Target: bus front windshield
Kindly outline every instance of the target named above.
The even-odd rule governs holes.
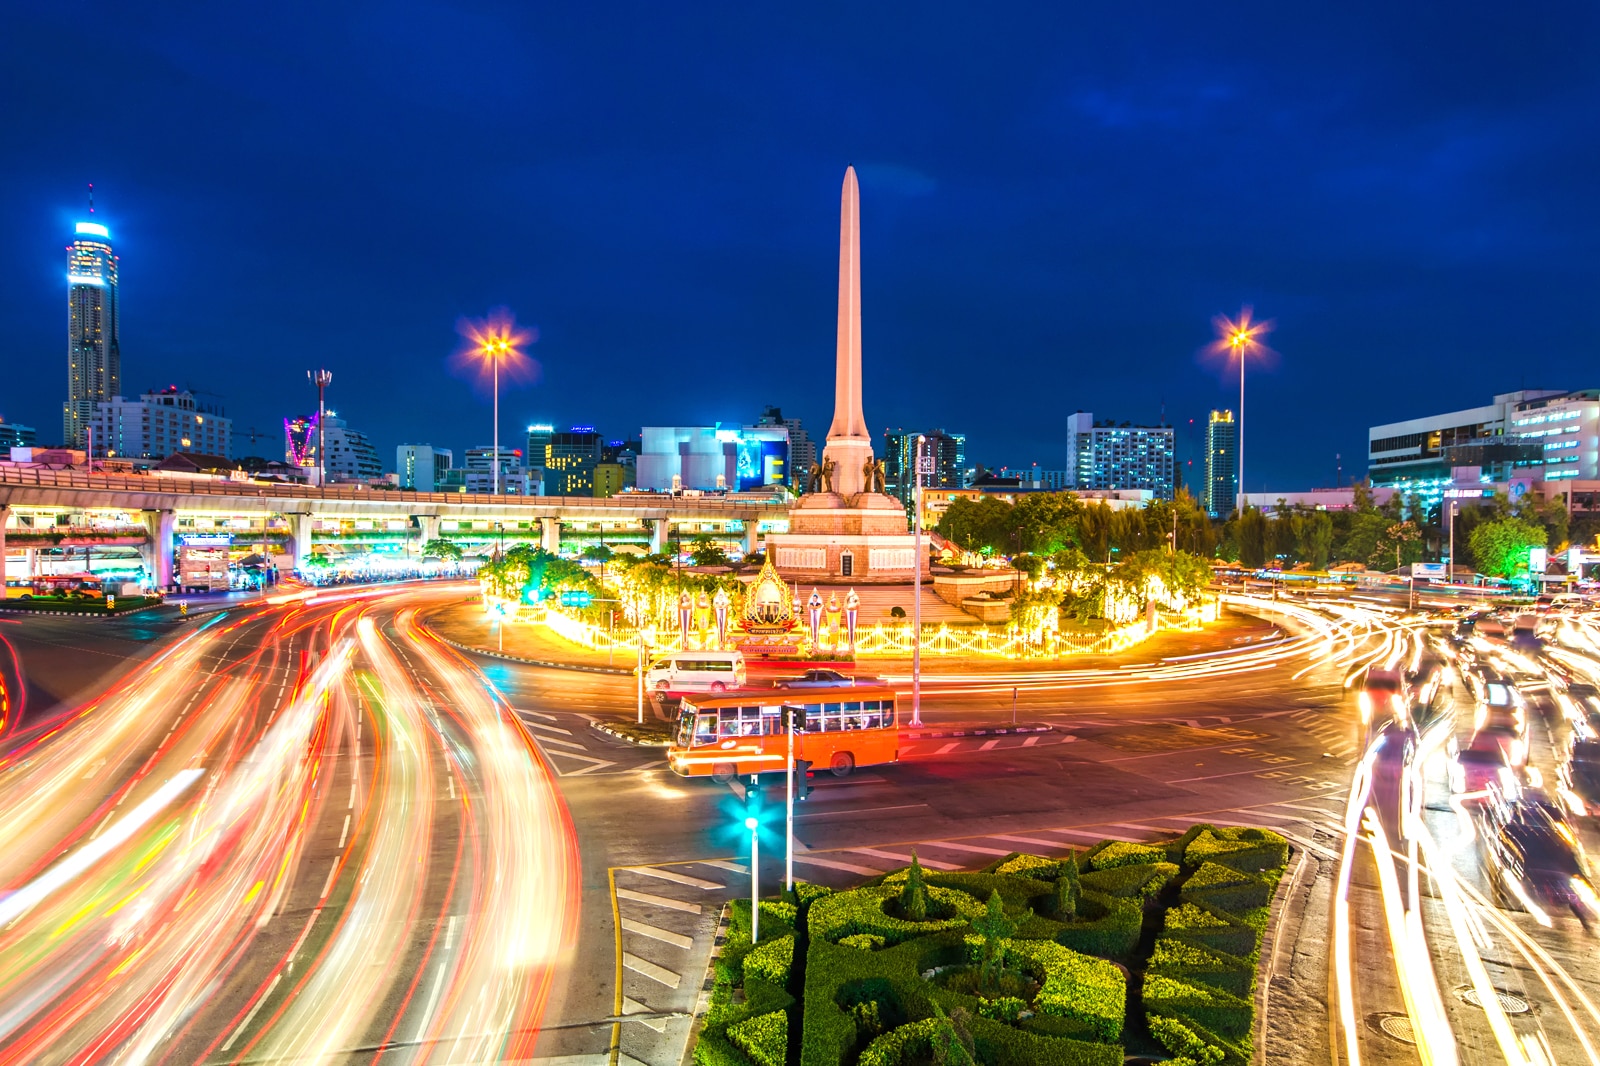
[[[716,743],[718,737],[718,712],[714,709],[700,711],[692,705],[685,703],[680,715],[677,743],[681,747],[689,747]]]

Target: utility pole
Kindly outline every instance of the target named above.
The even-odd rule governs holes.
[[[794,816],[795,753],[794,749],[796,706],[785,706],[784,711],[787,722],[786,792],[786,842],[785,865],[785,892],[793,892],[793,862],[794,840],[793,826]]]
[[[1449,521],[1448,525],[1449,545],[1449,551],[1447,567],[1447,583],[1453,584],[1454,558],[1454,526],[1460,502],[1456,499],[1450,499],[1449,504]]]
[[[759,857],[759,821],[755,816],[746,817],[745,824],[750,831],[751,875],[751,904],[752,908],[751,921],[752,925],[751,938],[753,944],[759,942],[759,873],[758,869]]]
[[[637,680],[636,688],[637,722],[641,726],[644,721],[644,711],[645,641],[642,616],[637,618],[638,631],[638,657],[636,674]]]
[[[920,717],[920,651],[921,631],[920,616],[922,548],[922,479],[924,462],[923,451],[926,436],[919,434],[916,439],[914,482],[914,531],[913,586],[912,689],[912,725],[919,728],[922,723]]]

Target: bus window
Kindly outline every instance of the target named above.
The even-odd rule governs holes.
[[[747,706],[739,708],[740,726],[740,736],[758,736],[763,734],[763,723],[760,706]]]
[[[819,705],[812,704],[805,706],[805,732],[818,732],[822,730],[821,709]]]
[[[842,730],[841,713],[841,704],[834,702],[823,704],[823,728],[825,732],[835,732]]]
[[[699,713],[695,718],[694,735],[694,742],[696,746],[716,743],[718,717],[715,711]]]
[[[865,728],[870,729],[880,728],[882,724],[881,706],[880,701],[871,700],[862,702],[862,720]]]
[[[847,702],[842,705],[842,728],[849,730],[860,730],[864,727],[862,716],[862,703],[858,701]]]

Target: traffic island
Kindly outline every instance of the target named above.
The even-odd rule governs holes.
[[[1128,1055],[1237,1066],[1250,1064],[1261,947],[1273,897],[1290,854],[1285,838],[1268,830],[1199,825],[1173,840],[1142,845],[1109,840],[1062,860],[1016,852],[976,872],[929,872],[916,863],[844,892],[799,882],[785,897],[761,901],[757,938],[753,938],[750,901],[734,901],[728,937],[713,965],[712,986],[693,1055],[699,1066],[909,1066],[930,1061],[1059,1066],[1119,1066]]]
[[[43,597],[26,599],[16,598],[6,600],[0,610],[22,614],[71,615],[90,617],[115,617],[159,607],[164,602],[158,597],[119,597],[110,606],[104,599],[78,599]]]

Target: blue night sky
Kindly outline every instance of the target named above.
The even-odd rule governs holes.
[[[769,402],[824,433],[831,412],[839,185],[846,163],[858,166],[862,189],[866,413],[871,425],[965,430],[975,461],[1065,466],[1065,418],[1079,408],[1121,420],[1186,422],[1236,400],[1236,380],[1198,356],[1216,315],[1250,304],[1275,323],[1276,361],[1252,373],[1245,431],[1249,489],[1332,484],[1336,451],[1359,473],[1369,424],[1487,402],[1496,390],[1600,387],[1595,265],[1600,259],[1600,35],[1591,5],[1255,5],[1049,5],[977,12],[973,5],[807,5],[793,18],[749,5],[418,4],[10,5],[0,42],[0,414],[58,438],[65,387],[65,246],[89,181],[122,260],[124,393],[175,382],[220,394],[235,423],[235,453],[281,454],[281,417],[315,405],[306,369],[333,370],[330,405],[372,436],[389,464],[400,441],[463,447],[489,439],[486,395],[449,368],[457,318],[505,304],[538,330],[542,381],[504,396],[502,430],[510,438],[529,420],[592,423],[614,438],[649,425],[753,420]]]

